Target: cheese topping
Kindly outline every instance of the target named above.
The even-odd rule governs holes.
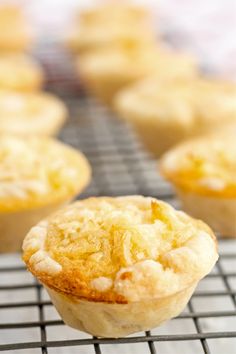
[[[100,277],[93,279],[90,283],[92,287],[93,288],[99,291],[103,292],[109,290],[112,286],[113,282],[110,278],[104,277]]]
[[[0,23],[3,28],[6,29],[15,25],[20,27],[25,25],[25,19],[23,15],[23,13],[19,7],[12,5],[8,4],[10,5],[5,4],[0,6]]]
[[[21,135],[50,135],[55,134],[64,121],[67,115],[67,110],[63,102],[53,95],[45,93],[26,93],[11,91],[0,91],[0,133],[7,133]]]
[[[109,4],[109,3],[97,6],[95,6],[80,12],[79,17],[82,26],[89,27],[93,25],[103,25],[108,22],[121,24],[122,23],[139,23],[144,20],[145,20],[150,16],[146,8],[140,6],[136,6],[131,4],[121,3],[116,2],[116,3]]]
[[[125,90],[118,95],[116,101],[117,110],[127,119],[145,119],[148,121],[156,121],[160,124],[164,124],[170,122],[176,123],[176,127],[181,123],[189,134],[205,132],[206,129],[215,129],[219,123],[221,125],[236,121],[236,84],[209,79],[187,78],[183,79],[183,73],[180,73],[179,77],[170,73],[175,67],[175,59],[167,60],[164,56],[163,61],[162,71],[166,64],[167,78],[175,78],[175,80],[159,80],[166,75],[157,75],[157,79],[146,79]],[[176,67],[178,72],[180,65],[177,60]],[[168,73],[169,66],[173,69]],[[185,67],[183,61],[183,68]]]
[[[15,4],[10,4],[6,2],[1,2],[0,5],[0,47],[2,51],[7,52],[11,51],[14,52],[22,52],[28,48],[32,38],[32,33],[31,29],[28,24],[21,7]]]
[[[66,195],[72,195],[77,188],[82,173],[80,169],[80,164],[84,162],[80,154],[68,147],[51,139],[43,138],[24,138],[9,136],[0,136],[0,208],[4,210],[12,210],[19,207],[39,205],[50,198],[54,197],[59,198]]]
[[[43,116],[45,113],[48,119],[48,113],[51,114],[52,110],[56,110],[56,116],[58,113],[58,104],[59,106],[59,110],[62,110],[62,105],[59,99],[51,95],[44,93],[21,93],[6,91],[0,91],[0,111],[1,115],[0,122],[0,128],[12,124],[16,124],[19,120],[21,124],[23,123],[30,124],[32,119],[37,125],[37,120],[41,119],[44,120]],[[63,104],[63,114],[65,109]]]
[[[31,58],[26,55],[20,54],[1,54],[0,61],[0,89],[23,90],[32,90],[38,88],[41,84],[43,76],[42,70],[36,62]]]
[[[151,198],[134,196],[130,197],[106,198],[92,198],[78,202],[68,207],[49,218],[46,235],[42,229],[33,228],[28,235],[24,244],[24,260],[30,264],[30,269],[39,277],[46,271],[50,261],[48,257],[62,267],[58,268],[60,285],[57,284],[57,279],[52,278],[53,286],[60,286],[62,291],[66,285],[67,292],[70,285],[78,296],[85,296],[89,291],[103,293],[115,292],[117,296],[122,296],[130,300],[135,301],[141,298],[148,298],[161,295],[165,296],[182,288],[205,275],[213,265],[217,258],[217,254],[213,238],[206,226],[200,226],[185,214],[177,211],[165,203]],[[35,240],[35,235],[39,231],[39,237],[43,242],[38,249]],[[42,273],[39,268],[42,264],[44,256],[46,260]],[[49,268],[47,274],[51,274]],[[33,244],[29,243],[32,238]]]
[[[134,75],[141,79],[144,75],[156,75],[159,81],[162,78],[167,79],[194,76],[196,72],[196,64],[191,56],[172,52],[164,49],[156,49],[152,42],[147,40],[141,44],[132,44],[132,41],[124,41],[114,48],[106,48],[84,56],[78,63],[81,67],[81,73],[85,74],[92,79],[94,77],[109,78],[112,80],[118,75],[128,77]]]
[[[179,187],[192,191],[209,195],[215,195],[225,197],[236,197],[236,182],[235,178],[236,170],[236,155],[235,140],[234,135],[219,136],[202,138],[196,139],[188,143],[183,144],[166,154],[162,160],[161,167],[163,173],[169,180],[174,182]]]

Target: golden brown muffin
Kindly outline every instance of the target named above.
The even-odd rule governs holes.
[[[111,4],[106,4],[91,8],[80,12],[77,19],[74,22],[67,40],[69,48],[76,53],[85,53],[106,47],[113,47],[124,41],[129,41],[137,44],[144,41],[154,41],[154,33],[151,29],[151,17],[147,9],[137,6],[125,3],[113,3]]]
[[[32,33],[20,7],[12,4],[2,4],[0,7],[0,52],[13,52],[17,51],[18,52],[22,51],[27,50],[31,43],[32,39]]]
[[[112,23],[105,26],[99,27],[95,26],[88,29],[86,28],[84,29],[75,27],[68,40],[68,45],[72,52],[82,54],[94,53],[95,52],[104,49],[109,49],[109,50],[118,48],[125,43],[130,43],[130,45],[137,46],[143,45],[147,43],[153,44],[156,43],[156,39],[154,33],[147,29],[145,30],[140,26],[128,24],[122,25],[116,23]]]
[[[130,43],[124,43],[118,48],[106,49],[89,54],[78,59],[77,66],[80,77],[89,91],[105,103],[111,104],[116,93],[122,89],[138,80],[150,75],[155,76],[157,81],[163,79],[173,79],[185,77],[192,77],[196,75],[197,71],[197,67],[195,62],[192,57],[186,55],[181,53],[176,53],[163,49],[157,49],[156,46],[148,44],[137,46],[130,45]]]
[[[146,24],[150,19],[150,14],[149,10],[145,7],[126,2],[114,2],[109,4],[110,3],[101,4],[98,6],[94,6],[90,8],[85,9],[78,14],[78,19],[82,26],[90,26],[94,24],[105,24],[107,21],[112,23],[116,22],[117,23],[126,23],[128,22],[133,24],[142,22]]]
[[[161,161],[161,170],[163,174],[175,187],[185,210],[195,217],[200,218],[206,222],[216,231],[220,232],[223,236],[236,237],[236,182],[235,178],[236,166],[236,151],[235,136],[228,134],[216,135],[206,136],[192,140],[178,146],[166,154]]]
[[[49,138],[25,137],[20,137],[5,135],[0,136],[0,252],[10,252],[20,250],[23,238],[33,225],[46,216],[68,202],[84,189],[90,179],[90,168],[88,163],[84,156],[79,152],[63,144]]]
[[[106,197],[86,199],[73,204],[33,227],[26,237],[23,244],[23,258],[28,268],[45,286],[55,306],[67,325],[100,337],[120,337],[136,332],[150,329],[179,314],[185,306],[200,279],[210,272],[218,257],[215,238],[212,232],[203,222],[192,219],[184,213],[173,209],[170,205],[156,199],[139,196],[112,198]]]
[[[41,92],[35,93],[22,93],[10,91],[0,91],[0,133],[9,133],[21,135],[30,135],[34,134],[39,135],[56,135],[66,120],[67,114],[67,110],[63,102],[55,96],[50,94]]]
[[[148,79],[137,83],[118,94],[115,99],[115,107],[121,118],[133,124],[133,126],[149,151],[156,157],[158,157],[171,147],[181,141],[191,137],[213,131],[216,131],[228,126],[236,126],[236,85],[232,83],[197,77],[196,78],[180,80],[166,80]]]
[[[23,54],[5,54],[0,54],[0,90],[13,90],[27,92],[34,91],[40,89],[42,86],[44,76],[43,71],[39,65],[34,59],[27,55]]]

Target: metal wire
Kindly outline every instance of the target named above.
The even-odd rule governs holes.
[[[0,303],[0,337],[12,329],[19,330],[39,329],[40,333],[39,340],[27,341],[15,343],[14,338],[7,343],[0,344],[0,351],[7,351],[12,353],[20,349],[24,350],[38,348],[45,354],[49,353],[51,348],[64,348],[63,353],[67,353],[67,347],[92,346],[95,353],[102,354],[104,345],[111,344],[129,344],[146,343],[150,354],[166,353],[158,350],[160,343],[173,342],[173,352],[175,352],[175,342],[198,341],[201,345],[201,352],[206,354],[215,353],[210,349],[209,340],[215,339],[229,340],[236,337],[236,330],[226,331],[207,331],[200,322],[204,319],[236,318],[236,291],[230,284],[229,280],[236,277],[236,273],[233,268],[229,270],[225,269],[222,262],[236,259],[235,243],[234,248],[230,248],[229,253],[223,250],[215,272],[209,275],[206,279],[222,281],[224,289],[196,290],[188,306],[189,311],[181,314],[177,319],[179,321],[192,320],[195,330],[191,333],[182,333],[155,334],[149,331],[137,336],[115,339],[100,339],[92,337],[73,339],[61,338],[57,340],[48,339],[48,332],[50,328],[55,328],[64,324],[61,320],[48,320],[45,316],[45,311],[52,307],[51,302],[42,296],[43,287],[35,281],[31,282],[26,280],[18,284],[8,282],[4,283],[5,276],[22,275],[27,272],[22,264],[10,266],[0,264],[0,294],[11,294],[17,291],[36,291],[36,298],[16,301],[5,301]],[[153,196],[167,201],[178,206],[170,186],[158,176],[156,162],[151,160],[143,150],[130,128],[115,119],[112,114],[91,99],[84,97],[80,98],[72,92],[64,97],[69,107],[71,118],[61,135],[61,139],[84,152],[92,164],[93,170],[93,180],[87,191],[80,198],[88,196],[139,194]],[[37,320],[17,322],[17,315],[14,321],[6,322],[2,321],[1,311],[9,311],[22,309],[29,311],[37,310],[39,315]],[[205,311],[198,311],[194,303],[195,299],[204,299],[209,302],[219,297],[225,297],[231,301],[233,308],[229,309],[216,308]],[[227,241],[222,240],[219,244],[224,245]]]

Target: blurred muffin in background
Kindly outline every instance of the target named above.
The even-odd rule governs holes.
[[[126,24],[111,23],[100,27],[95,26],[91,26],[91,28],[87,28],[75,29],[68,40],[68,45],[71,50],[75,53],[84,54],[102,49],[103,48],[115,48],[127,40],[135,45],[141,44],[147,42],[155,42],[155,37],[152,31],[146,30],[139,25],[132,25],[128,23]]]
[[[48,215],[67,203],[86,187],[90,180],[90,167],[85,157],[78,151],[55,140],[44,137],[24,137],[5,135],[0,135],[0,252],[11,252],[20,250],[23,238],[32,226]]]
[[[185,77],[194,77],[197,73],[197,66],[195,60],[191,56],[180,53],[176,53],[163,48],[157,48],[156,46],[148,44],[136,46],[131,45],[127,42],[119,47],[108,49],[104,49],[84,56],[77,61],[77,70],[81,79],[88,91],[105,103],[112,104],[113,99],[115,94],[126,86],[130,85],[134,82],[147,76],[156,76],[157,80],[164,79],[173,79]]]
[[[106,4],[91,8],[80,12],[74,22],[67,40],[68,47],[75,53],[85,53],[107,47],[113,47],[127,40],[137,44],[147,41],[155,41],[155,36],[152,27],[151,15],[147,9],[143,7],[125,3],[117,3]]]
[[[28,49],[32,41],[32,32],[22,11],[20,7],[12,4],[0,4],[0,52],[4,51],[8,52],[11,51],[15,52],[16,51],[24,51]]]
[[[129,2],[119,2],[115,1],[117,2],[106,3],[95,6],[85,9],[78,14],[78,19],[82,26],[90,26],[94,24],[103,24],[108,21],[111,23],[113,22],[126,23],[128,22],[132,24],[137,23],[144,23],[149,22],[150,18],[150,13],[148,9],[139,5],[136,5]]]
[[[235,135],[223,130],[220,134],[212,134],[193,139],[181,144],[167,152],[162,159],[160,165],[160,169],[165,178],[173,184],[182,203],[183,208],[193,216],[201,219],[208,223],[212,228],[223,236],[232,237],[236,238],[236,181],[235,177],[236,167],[236,150]]]
[[[121,118],[133,124],[134,129],[136,130],[147,149],[156,157],[158,157],[171,147],[181,141],[191,137],[211,132],[218,131],[224,128],[236,128],[236,85],[232,83],[199,77],[195,78],[182,80],[167,80],[161,81],[156,78],[149,79],[141,81],[121,92],[115,97],[115,106]]]
[[[26,54],[4,53],[0,55],[0,89],[6,89],[27,92],[38,90],[42,87],[44,76],[43,71],[39,64],[35,60]]]
[[[55,135],[58,133],[65,121],[67,116],[67,109],[63,102],[58,98],[51,94],[41,92],[31,93],[22,93],[10,91],[0,91],[0,133],[8,133],[20,135]]]

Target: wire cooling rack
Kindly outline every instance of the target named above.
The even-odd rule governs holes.
[[[219,244],[221,257],[211,274],[201,281],[186,309],[180,316],[151,331],[138,333],[125,338],[115,339],[99,339],[65,326],[56,312],[43,288],[25,269],[19,255],[0,255],[0,350],[9,353],[33,354],[37,353],[62,354],[72,354],[76,353],[87,354],[93,353],[100,354],[147,354],[170,354],[175,353],[188,354],[209,353],[213,354],[226,353],[232,354],[236,352],[236,241],[220,239]],[[82,95],[80,87],[75,83],[67,68],[58,83],[55,79],[55,73],[50,68],[50,87],[54,89],[60,87],[60,91],[69,108],[71,118],[61,134],[61,139],[84,152],[90,161],[93,168],[93,179],[91,185],[81,197],[107,195],[116,195],[139,194],[157,197],[168,202],[178,208],[178,204],[169,185],[158,176],[156,163],[145,152],[130,128],[115,118],[112,113],[91,99]],[[56,70],[54,61],[52,61],[54,70]]]

